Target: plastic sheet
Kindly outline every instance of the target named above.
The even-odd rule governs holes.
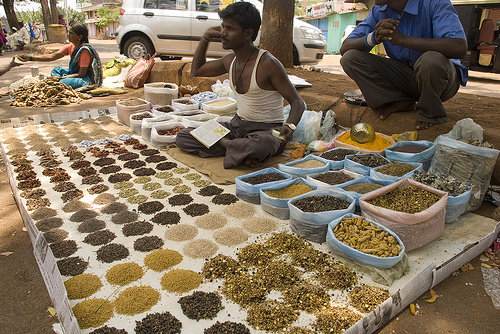
[[[481,270],[483,275],[484,288],[486,292],[491,298],[493,304],[495,308],[500,310],[500,269],[492,267],[493,268],[486,268],[485,266],[481,266]]]

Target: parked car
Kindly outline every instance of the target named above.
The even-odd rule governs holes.
[[[179,59],[184,56],[193,56],[197,46],[205,31],[212,26],[218,26],[221,22],[218,13],[223,7],[218,0],[124,0],[120,12],[119,26],[114,34],[121,53],[131,58],[138,59],[155,53],[163,59]],[[326,39],[321,30],[308,23],[295,18],[293,29],[293,59],[295,65],[306,64],[316,64],[320,62],[326,52]],[[222,43],[210,43],[207,53],[207,57],[222,57],[230,51],[222,49]],[[246,0],[252,3],[262,12],[262,2],[255,0]],[[257,46],[260,37],[260,33],[256,41]]]

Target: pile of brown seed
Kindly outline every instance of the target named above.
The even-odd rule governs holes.
[[[67,257],[73,254],[77,251],[77,245],[75,240],[62,240],[64,241],[56,242],[51,244],[50,247],[55,258],[62,258]]]
[[[229,216],[237,218],[245,218],[250,217],[254,215],[256,211],[255,206],[249,203],[240,201],[232,204],[225,208],[224,212]]]
[[[163,313],[156,313],[148,314],[144,319],[140,321],[136,321],[135,333],[138,334],[166,333],[173,334],[177,334],[181,333],[182,323],[169,312],[167,311]]]
[[[122,329],[118,329],[114,327],[110,327],[106,325],[98,328],[89,333],[92,334],[128,334],[128,332],[126,330]]]
[[[342,333],[353,325],[362,318],[362,316],[345,307],[332,307],[322,311],[316,315],[316,321],[313,323],[313,327],[316,331],[326,333],[338,334]]]
[[[83,242],[89,244],[93,246],[98,246],[106,244],[110,242],[116,238],[116,235],[112,232],[108,230],[100,230],[89,234],[84,238]]]
[[[235,196],[235,195],[227,193],[223,193],[223,194],[216,195],[211,201],[212,201],[212,203],[219,205],[229,205],[238,201],[239,201],[238,197]]]
[[[198,229],[194,226],[187,224],[177,224],[179,225],[175,225],[169,226],[165,233],[165,238],[168,240],[179,242],[194,239],[198,233]]]
[[[78,211],[82,209],[86,209],[90,207],[87,203],[82,202],[76,199],[73,199],[63,206],[63,211],[68,213],[70,212],[74,212]]]
[[[157,236],[146,236],[135,240],[134,245],[134,250],[144,252],[148,252],[157,249],[161,248],[164,244],[163,240]]]
[[[116,173],[108,177],[108,182],[113,183],[117,183],[130,180],[132,177],[132,175],[127,173]]]
[[[73,276],[81,274],[85,271],[88,265],[88,262],[84,261],[81,257],[75,257],[70,257],[57,261],[57,265],[60,273],[64,276]]]
[[[189,215],[193,217],[197,216],[201,216],[208,213],[209,211],[209,206],[205,204],[193,203],[192,203],[182,209],[184,212]]]
[[[226,227],[218,230],[214,232],[213,237],[216,242],[221,245],[226,246],[235,246],[244,242],[248,240],[249,236],[244,231],[241,227]]]
[[[53,228],[46,231],[43,235],[48,244],[56,242],[61,241],[68,237],[69,233],[65,230],[57,228]]]
[[[285,328],[298,319],[300,313],[284,303],[275,301],[266,301],[252,306],[248,309],[247,318],[248,323],[254,328],[258,330],[264,330],[276,332]]]
[[[140,168],[145,166],[146,164],[146,162],[139,160],[132,160],[128,161],[123,165],[125,168],[134,169]]]
[[[221,300],[218,294],[212,292],[196,291],[191,294],[192,295],[185,296],[179,299],[178,302],[181,306],[183,313],[190,319],[198,320],[203,319],[212,319],[217,316],[217,313],[223,308]]]
[[[97,250],[97,257],[96,255],[97,260],[102,262],[109,263],[116,261],[121,260],[129,256],[129,250],[125,246],[121,244],[112,243],[107,245],[103,246]]]
[[[149,201],[151,202],[147,202],[139,204],[138,209],[138,211],[143,213],[146,214],[152,214],[161,210],[165,207],[164,206],[161,202],[157,201]]]
[[[179,206],[186,205],[190,203],[194,200],[190,195],[186,194],[178,194],[173,196],[168,199],[169,204],[173,206]]]
[[[191,258],[208,258],[215,254],[218,250],[218,246],[213,242],[209,240],[205,239],[195,239],[188,242],[183,248],[184,254]]]
[[[226,321],[222,323],[218,321],[215,324],[208,328],[204,330],[203,334],[250,334],[250,331],[244,324],[227,321]]]
[[[111,221],[116,224],[125,224],[130,223],[136,221],[139,215],[135,212],[129,211],[122,211],[112,216]]]
[[[137,221],[139,222],[128,223],[123,226],[122,231],[123,235],[126,236],[134,236],[146,234],[152,231],[154,226],[150,223],[146,221]]]
[[[181,218],[179,213],[178,213],[174,211],[162,211],[164,212],[157,213],[151,220],[153,223],[161,225],[170,225],[177,224],[179,223]]]
[[[370,286],[363,285],[354,287],[349,293],[349,297],[352,305],[359,311],[364,313],[368,313],[372,311],[390,297],[390,294],[387,289]]]
[[[224,227],[227,223],[227,219],[224,215],[217,213],[209,213],[199,217],[195,220],[195,225],[199,228],[203,229],[212,230],[218,229]]]
[[[78,226],[77,231],[81,233],[91,233],[104,228],[106,227],[106,223],[102,220],[100,220],[95,218],[91,218],[84,221]]]
[[[156,167],[157,170],[169,170],[177,167],[177,164],[173,162],[161,162],[163,163],[159,163]]]

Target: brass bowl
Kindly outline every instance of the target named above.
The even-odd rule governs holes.
[[[361,143],[368,143],[372,142],[375,138],[376,134],[374,128],[370,125],[366,123],[357,123],[351,128],[350,133],[351,139],[356,142]]]

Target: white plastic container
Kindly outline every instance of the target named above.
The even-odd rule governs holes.
[[[218,115],[213,114],[209,113],[205,113],[203,114],[188,116],[180,116],[181,120],[181,122],[185,124],[188,127],[193,127],[195,128],[204,124],[208,121],[212,119],[217,119]]]
[[[163,148],[172,143],[176,142],[176,135],[161,135],[157,132],[160,130],[171,130],[177,127],[186,128],[184,124],[180,122],[168,122],[166,123],[153,125],[151,135],[150,141],[153,146],[157,148]]]
[[[155,117],[160,117],[166,115],[173,114],[180,111],[179,109],[170,105],[160,105],[162,106],[157,106],[153,107],[152,112]]]
[[[125,125],[130,126],[130,114],[137,113],[143,111],[150,111],[151,103],[145,100],[138,98],[131,98],[127,99],[120,99],[116,101],[117,115],[118,120]]]
[[[237,106],[236,100],[230,97],[220,97],[215,99],[201,104],[203,111],[214,114],[221,115],[233,112],[236,110]]]
[[[144,84],[145,99],[153,104],[158,105],[162,105],[162,106],[171,104],[172,100],[178,98],[178,86],[174,83],[159,82],[150,83]]]
[[[155,125],[163,124],[169,122],[174,122],[178,120],[179,119],[175,116],[166,114],[167,115],[159,116],[161,117],[146,118],[142,120],[141,129],[141,134],[143,138],[144,139],[149,142],[151,139],[151,135],[152,127]]]
[[[184,98],[173,99],[171,103],[172,106],[175,107],[181,111],[187,111],[198,110],[199,108],[199,103],[189,98],[184,97]]]
[[[149,111],[145,111],[136,113],[130,115],[130,121],[129,119],[130,127],[134,132],[135,133],[141,135],[142,121],[147,118],[151,118],[154,116]],[[135,116],[146,116],[145,118],[137,119],[139,120],[134,119]]]

